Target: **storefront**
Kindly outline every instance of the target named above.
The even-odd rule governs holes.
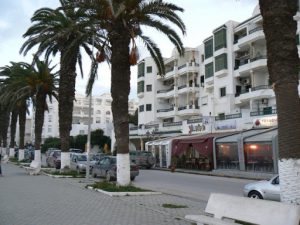
[[[225,137],[217,138],[215,139],[214,160],[214,164],[216,169],[223,169],[236,170],[258,172],[269,172],[273,173],[277,171],[277,128],[272,128],[268,129],[254,129],[243,131],[237,134],[229,135]]]
[[[179,139],[173,139],[172,144],[172,156],[171,163],[175,165],[179,168],[193,169],[206,170],[213,170],[213,149],[214,139],[221,136],[228,135],[228,133],[213,133],[211,134],[191,136]]]

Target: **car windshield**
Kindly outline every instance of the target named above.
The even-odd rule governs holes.
[[[77,160],[80,161],[87,161],[87,159],[86,155],[78,155]]]

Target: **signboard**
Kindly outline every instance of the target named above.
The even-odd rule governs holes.
[[[236,129],[236,120],[223,120],[221,121],[216,121],[215,124],[215,130],[223,130]]]
[[[253,127],[270,127],[277,126],[278,124],[277,116],[269,116],[271,117],[266,117],[258,118],[253,121]]]
[[[189,127],[189,134],[191,134],[197,132],[205,131],[206,129],[205,125],[200,123],[198,124],[190,124]]]

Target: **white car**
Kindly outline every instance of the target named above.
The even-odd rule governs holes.
[[[280,193],[279,176],[277,175],[275,176],[269,180],[265,180],[248,184],[244,186],[244,196],[252,198],[261,199],[272,200],[276,201],[280,201]]]

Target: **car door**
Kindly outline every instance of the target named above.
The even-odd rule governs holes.
[[[99,173],[101,177],[104,177],[106,175],[106,171],[105,168],[106,170],[106,165],[109,159],[110,158],[105,157],[107,158],[102,158],[104,159],[100,160],[99,165]]]
[[[96,162],[93,166],[93,173],[98,174],[96,175],[100,175],[100,171],[99,168],[100,164],[100,160]]]
[[[265,199],[277,201],[280,201],[280,189],[279,180],[279,176],[276,177],[270,180],[269,184],[267,186],[264,190],[265,194]]]
[[[71,157],[70,168],[72,170],[76,170],[76,155],[74,155]]]

